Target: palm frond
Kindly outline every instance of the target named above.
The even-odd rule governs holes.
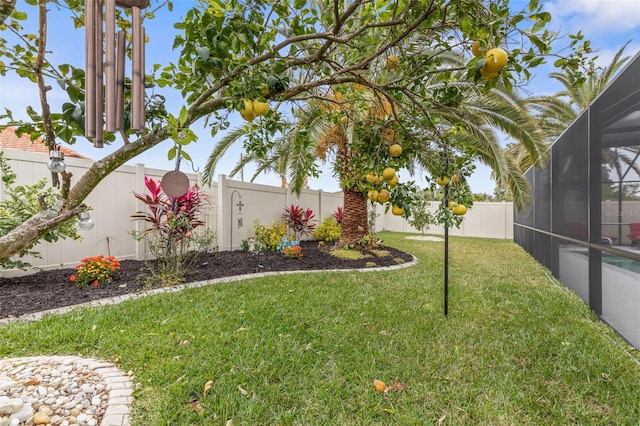
[[[231,146],[242,139],[247,134],[248,130],[246,126],[242,126],[234,129],[229,132],[217,143],[215,145],[204,166],[202,174],[203,182],[210,185],[213,181],[217,164]]]

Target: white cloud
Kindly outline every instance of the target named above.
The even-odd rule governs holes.
[[[605,49],[598,50],[594,53],[597,55],[596,64],[599,66],[604,67],[610,65],[613,59],[619,50],[623,45]],[[640,38],[638,42],[630,43],[625,49],[623,53],[622,57],[629,57],[628,63],[634,56],[638,52],[640,52]]]
[[[562,29],[573,32],[580,30],[587,35],[603,32],[619,35],[640,29],[640,1],[636,0],[555,0],[545,4],[545,9],[553,15],[553,22],[564,21],[567,25]]]

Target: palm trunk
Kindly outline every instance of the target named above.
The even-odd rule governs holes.
[[[339,242],[339,246],[343,246],[355,242],[362,237],[363,233],[367,233],[367,202],[364,194],[354,189],[344,189],[343,195],[344,205],[341,236]],[[360,231],[359,228],[364,231]]]

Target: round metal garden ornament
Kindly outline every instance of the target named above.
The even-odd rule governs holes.
[[[163,177],[161,181],[163,191],[169,196],[175,198],[180,197],[184,195],[188,192],[189,188],[189,180],[186,174],[180,171],[168,171]]]

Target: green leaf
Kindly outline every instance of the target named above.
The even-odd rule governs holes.
[[[168,154],[168,159],[169,161],[174,160],[177,154],[177,149],[174,145],[173,147],[169,149]]]
[[[188,112],[186,108],[187,107],[183,105],[180,111],[179,118],[179,123],[181,127],[185,125],[187,121],[188,117]]]
[[[24,12],[20,12],[16,10],[15,9],[11,15],[11,16],[13,19],[23,21],[27,19],[28,17],[26,13]]]

